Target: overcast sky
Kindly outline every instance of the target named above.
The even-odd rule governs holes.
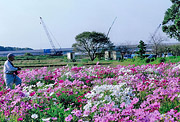
[[[46,25],[57,41],[53,39],[55,47],[59,48],[57,42],[62,48],[71,47],[74,42],[75,44],[75,36],[85,31],[93,31],[102,32],[106,34],[114,19],[117,18],[109,34],[109,36],[112,42],[117,45],[118,44],[126,43],[131,44],[137,44],[141,40],[147,42],[152,34],[163,20],[165,11],[173,4],[168,0],[0,0],[0,46],[27,47],[35,49],[45,49],[52,48],[49,41],[40,22],[39,16],[42,17]],[[158,32],[164,35],[160,28]]]

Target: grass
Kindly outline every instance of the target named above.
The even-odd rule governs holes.
[[[76,59],[76,62],[72,62],[68,60],[67,60],[66,56],[16,56],[14,61],[13,62],[15,66],[18,66],[23,68],[36,67],[51,67],[62,66],[66,66],[67,64],[71,66],[78,66],[78,67],[86,65],[94,65],[98,62],[102,65],[109,65],[114,66],[119,65],[123,65],[127,66],[128,65],[132,65],[134,64],[135,66],[139,65],[154,64],[158,64],[162,62],[162,61],[166,62],[170,62],[175,63],[180,61],[180,56],[175,56],[163,58],[161,58],[153,59],[155,60],[148,63],[147,64],[147,59],[143,59],[143,60],[137,57],[133,59],[122,60],[118,61],[112,60],[101,60],[95,59],[94,61],[90,61],[87,57],[85,57],[82,59]],[[4,68],[3,67],[3,65],[6,59],[6,57],[0,57],[0,69]]]

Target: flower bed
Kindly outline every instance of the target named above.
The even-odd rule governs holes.
[[[136,66],[132,65],[126,66],[106,67],[97,65],[88,68],[86,67],[67,67],[57,68],[49,72],[46,67],[39,69],[30,70],[28,69],[20,72],[19,76],[22,80],[22,87],[17,87],[13,90],[6,90],[2,74],[0,74],[0,115],[1,121],[41,121],[56,121],[60,122],[67,121],[76,121],[80,122],[87,121],[105,122],[114,121],[136,121],[141,122],[148,121],[146,122],[165,121],[176,121],[180,120],[180,69],[178,64],[167,63],[169,64],[162,63],[157,65],[148,65]]]

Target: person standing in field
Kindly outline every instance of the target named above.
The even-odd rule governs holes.
[[[16,75],[18,74],[17,71],[22,69],[19,67],[14,67],[13,63],[11,62],[13,61],[15,56],[13,55],[15,54],[10,53],[7,55],[7,59],[9,59],[5,61],[4,66],[3,73],[4,71],[4,78],[6,85],[7,90],[8,88],[12,89],[13,84],[15,83],[16,87],[18,85],[21,85],[21,79]]]

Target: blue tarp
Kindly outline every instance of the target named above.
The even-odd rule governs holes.
[[[44,49],[44,53],[51,53],[51,49]]]

